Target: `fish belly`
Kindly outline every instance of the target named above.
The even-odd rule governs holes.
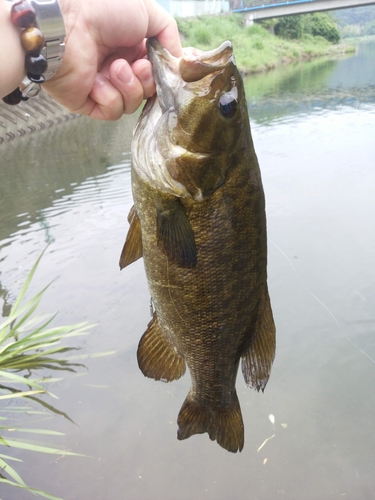
[[[223,447],[233,452],[243,448],[243,423],[235,387],[239,361],[254,344],[259,313],[268,297],[266,278],[266,228],[263,191],[260,181],[252,182],[250,175],[234,175],[208,199],[202,202],[185,199],[179,201],[193,230],[197,252],[197,262],[193,268],[182,267],[170,261],[158,244],[156,222],[156,208],[163,196],[160,192],[133,172],[133,194],[142,232],[143,257],[150,290],[155,308],[154,317],[141,341],[138,356],[141,368],[145,375],[166,380],[172,380],[182,375],[187,363],[192,379],[192,387],[179,414],[179,440],[197,433],[208,432],[211,439],[216,439]],[[165,363],[154,372],[152,365]],[[150,354],[151,349],[155,355],[152,362]],[[163,357],[162,352],[169,353]]]

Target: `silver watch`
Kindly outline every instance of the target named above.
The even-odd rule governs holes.
[[[38,27],[41,31],[45,40],[45,47],[41,50],[41,54],[47,59],[48,66],[46,71],[43,75],[47,81],[51,79],[57,72],[61,65],[65,47],[65,27],[62,14],[58,0],[29,0],[36,12],[36,19]]]

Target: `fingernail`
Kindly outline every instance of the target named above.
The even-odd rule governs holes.
[[[125,84],[129,84],[133,82],[134,77],[133,73],[129,65],[125,63],[123,63],[119,68],[116,75],[117,77],[120,81],[121,82]]]

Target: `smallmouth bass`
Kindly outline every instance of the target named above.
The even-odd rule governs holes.
[[[267,252],[265,202],[259,167],[253,145],[242,79],[236,66],[231,43],[226,41],[217,49],[206,52],[191,48],[185,50],[182,58],[174,58],[153,38],[148,43],[148,57],[152,64],[157,90],[156,96],[148,100],[135,128],[132,145],[132,185],[134,205],[128,216],[130,226],[120,260],[121,269],[143,256],[148,283],[154,307],[153,317],[139,343],[137,354],[139,366],[144,375],[156,380],[171,381],[180,378],[188,365],[191,376],[192,386],[178,416],[178,439],[185,439],[195,434],[208,432],[210,438],[231,452],[241,451],[244,444],[244,427],[235,385],[240,360],[245,381],[248,386],[263,391],[268,381],[275,353],[275,329],[267,285]]]

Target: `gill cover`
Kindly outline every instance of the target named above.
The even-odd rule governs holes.
[[[236,67],[231,42],[225,42],[217,49],[206,52],[191,48],[184,49],[183,58],[175,58],[154,39],[147,40],[148,56],[153,65],[153,70],[157,91],[157,98],[150,101],[146,106],[134,134],[133,149],[134,165],[139,175],[153,183],[162,191],[178,197],[187,197],[199,202],[208,198],[224,183],[231,169],[235,167],[236,155],[244,146],[241,141],[245,102],[241,78]]]

